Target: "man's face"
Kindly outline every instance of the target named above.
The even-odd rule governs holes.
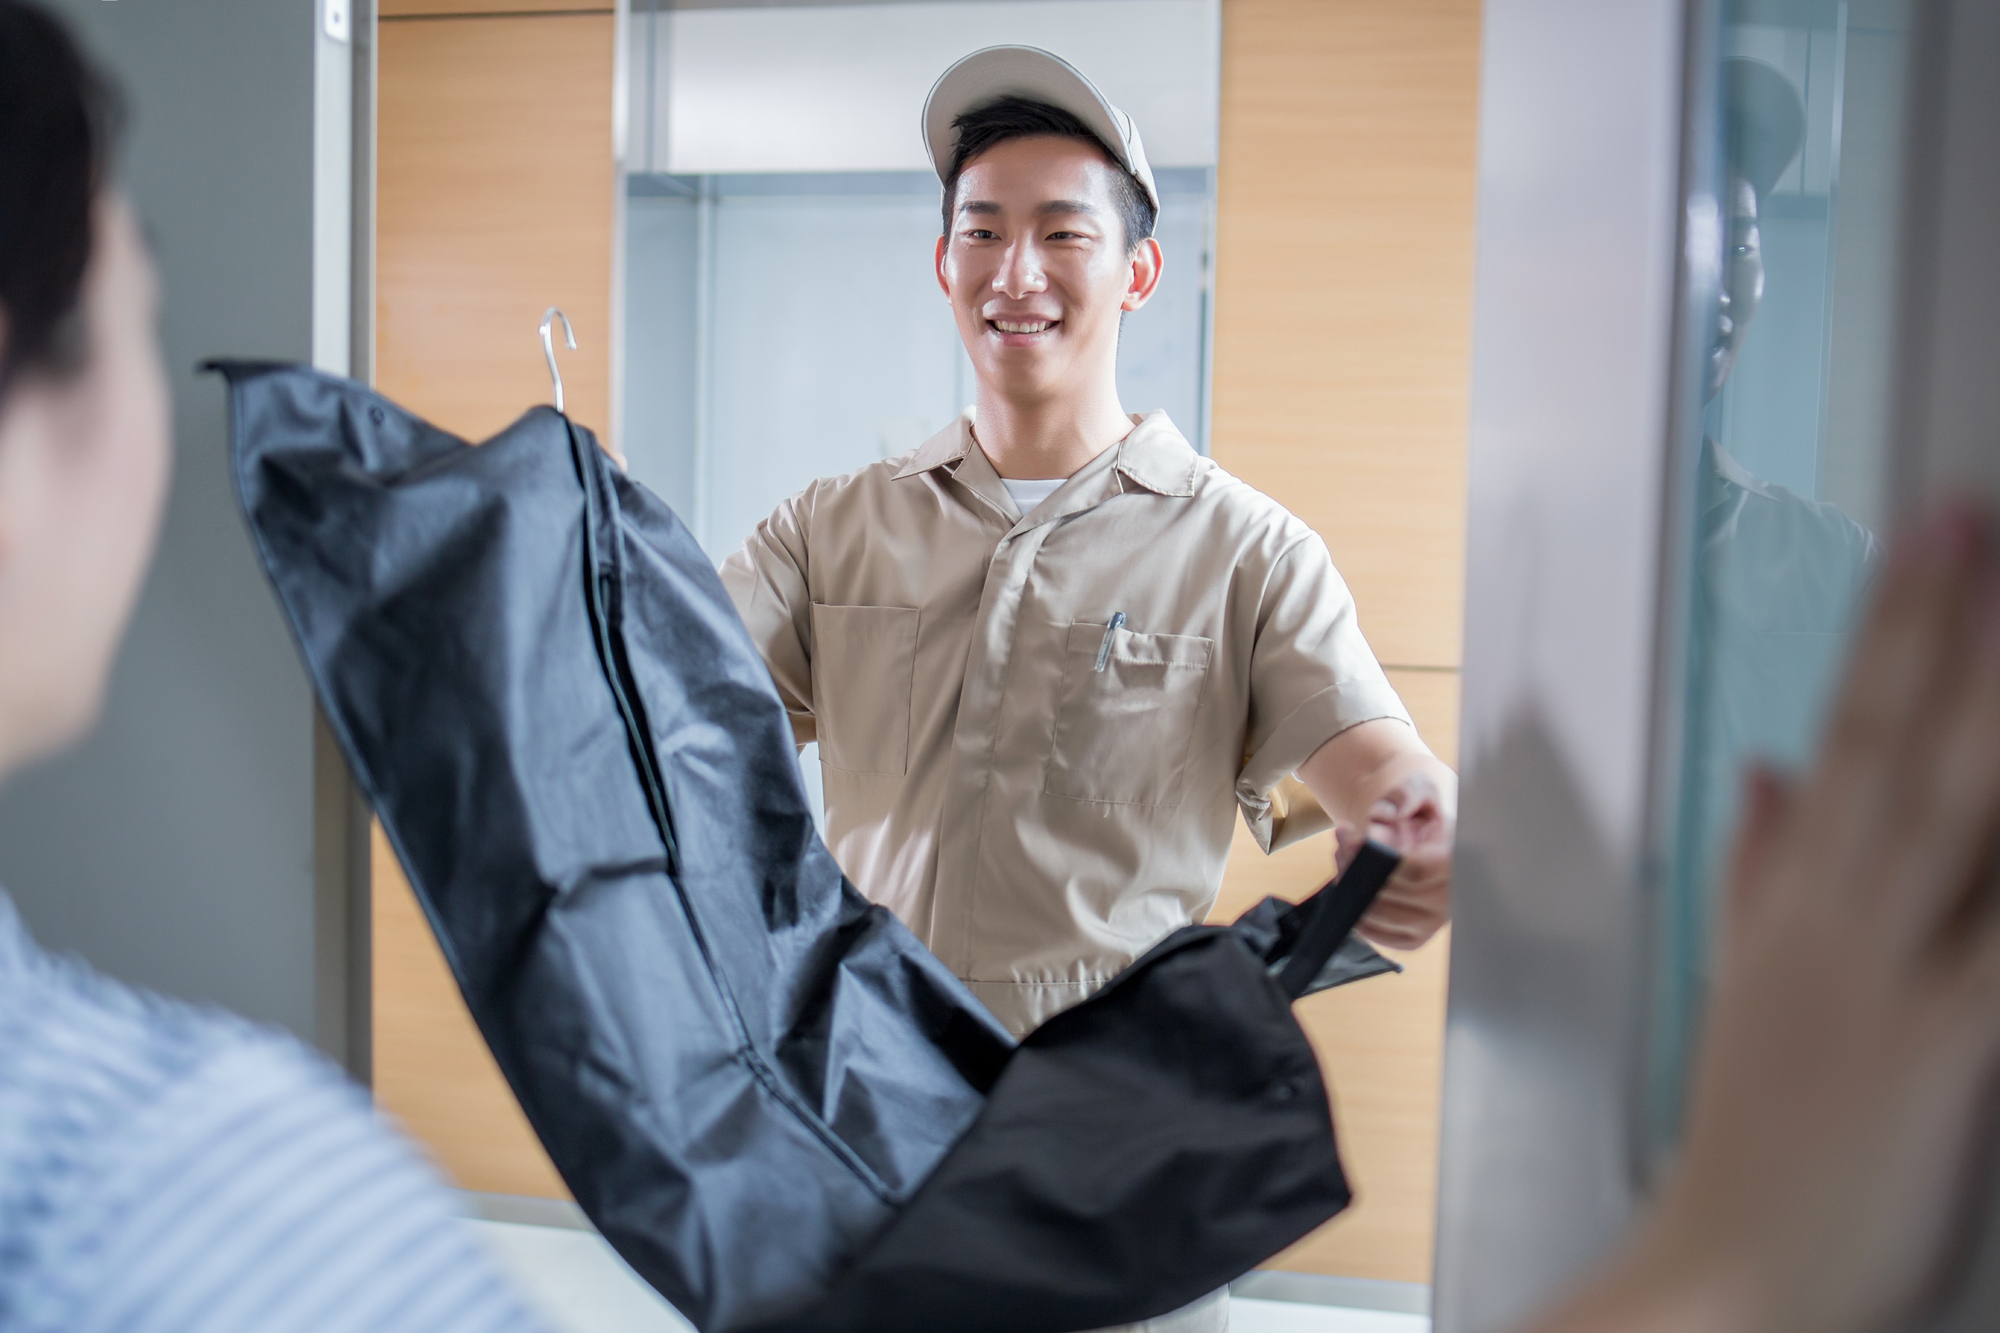
[[[1749,182],[1733,172],[1728,176],[1725,193],[1726,225],[1719,300],[1709,351],[1707,398],[1716,397],[1729,376],[1763,294],[1765,270],[1761,252],[1758,196]]]
[[[937,242],[937,273],[982,386],[1013,400],[1036,401],[1084,392],[1114,370],[1120,315],[1143,305],[1157,285],[1161,263],[1159,247],[1149,239],[1129,252],[1113,199],[1117,169],[1090,143],[1071,138],[1037,137],[1005,141],[972,160],[960,175],[952,230]]]

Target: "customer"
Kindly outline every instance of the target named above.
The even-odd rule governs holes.
[[[125,1331],[526,1330],[533,1325],[476,1250],[436,1181],[374,1116],[365,1094],[295,1042],[232,1017],[134,991],[37,948],[0,892],[0,1326],[11,1333]],[[106,181],[107,98],[58,24],[21,0],[0,0],[0,775],[71,744],[90,726],[152,547],[168,476],[168,401],[155,341],[153,277],[128,205]]]

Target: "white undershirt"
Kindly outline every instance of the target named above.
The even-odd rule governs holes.
[[[1031,512],[1065,483],[1067,478],[1021,480],[1002,478],[1003,484],[1023,516]]]

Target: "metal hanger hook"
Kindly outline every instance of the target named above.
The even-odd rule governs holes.
[[[545,311],[539,324],[539,334],[553,386],[554,407],[560,414],[565,411],[564,390],[557,362],[551,330],[554,321],[561,320],[568,350],[577,350],[577,345],[570,322],[565,314],[557,306],[550,306]]]

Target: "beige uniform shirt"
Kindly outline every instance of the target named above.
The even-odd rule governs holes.
[[[1330,736],[1370,718],[1409,719],[1363,639],[1353,601],[1319,536],[1279,505],[1196,453],[1161,411],[1153,413],[1023,517],[962,418],[909,455],[816,483],[784,503],[723,566],[723,579],[769,666],[800,743],[819,742],[830,849],[859,889],[894,911],[1017,1034],[1085,996],[1174,928],[1202,919],[1217,896],[1237,807],[1268,849],[1285,811],[1273,791]]]

